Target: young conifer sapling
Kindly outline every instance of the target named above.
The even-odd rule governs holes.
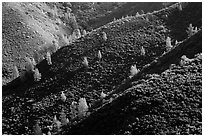
[[[171,44],[171,38],[169,37],[167,37],[166,42],[166,47],[167,51],[170,51],[171,50],[173,46]]]
[[[84,66],[84,67],[88,68],[88,62],[87,57],[84,57],[84,59],[82,63]]]

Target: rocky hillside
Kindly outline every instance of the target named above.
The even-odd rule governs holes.
[[[178,4],[172,6],[150,14],[135,16],[131,16],[114,21],[94,30],[73,43],[59,49],[56,53],[52,54],[52,64],[50,67],[45,60],[36,65],[42,76],[40,82],[35,82],[31,79],[23,83],[21,82],[20,78],[3,87],[2,108],[2,128],[3,134],[34,134],[33,127],[37,121],[44,134],[48,134],[48,126],[52,125],[54,115],[60,120],[60,112],[65,113],[70,122],[66,130],[57,131],[51,131],[52,134],[88,134],[183,134],[187,133],[194,134],[201,134],[201,129],[200,125],[201,117],[201,63],[202,61],[200,57],[195,57],[195,55],[202,52],[202,48],[201,29],[193,36],[188,38],[186,31],[190,23],[200,29],[202,24],[201,20],[202,16],[202,3],[182,3],[182,10],[179,10]],[[72,120],[70,114],[70,106],[73,101],[77,101],[83,97],[87,99],[90,115],[81,120],[77,118]],[[150,73],[151,75],[145,72],[142,77],[132,79],[131,84],[124,88],[120,88],[126,81],[130,75],[130,66],[135,65],[143,72],[148,65],[153,73],[157,72],[157,75]],[[190,58],[196,58],[192,61],[182,66],[178,65],[178,60],[183,54]],[[100,97],[102,91],[110,97],[113,101],[103,107]],[[168,52],[166,48],[166,40],[167,36],[171,37],[171,41],[174,48]],[[164,60],[159,66],[150,68],[158,58]],[[186,124],[184,127],[194,126],[195,128],[190,127],[188,133],[183,130],[179,123]],[[89,64],[87,68],[82,65],[83,57],[87,57]],[[61,101],[61,91],[63,91],[67,98],[65,102]],[[172,62],[172,55],[176,55],[177,62]],[[97,58],[99,49],[102,55],[101,59]],[[174,43],[176,40],[181,41],[176,47]],[[95,122],[96,128],[88,124]],[[152,70],[160,70],[159,67],[163,67],[162,72]],[[171,63],[177,63],[169,68]],[[186,85],[187,77],[190,82]],[[142,53],[142,46],[146,53]],[[174,83],[175,77],[179,80]],[[178,87],[184,85],[182,90]],[[181,104],[177,107],[174,103]],[[106,33],[107,39],[103,38]],[[193,91],[190,95],[188,91]],[[103,121],[99,122],[100,117]],[[194,13],[190,12],[196,9]],[[118,126],[112,126],[117,123]],[[168,131],[164,129],[168,127]]]
[[[75,38],[69,39],[69,35],[74,35],[73,33],[78,27],[82,33],[84,29],[88,31],[106,24],[106,23],[110,22],[115,18],[120,18],[127,15],[134,15],[137,11],[141,12],[142,8],[146,12],[155,10],[159,9],[163,7],[163,3],[124,3],[116,2],[108,3],[98,2],[94,3],[88,2],[81,3],[77,2],[61,2],[53,3],[49,2],[43,3],[38,3],[32,2],[22,3],[3,3],[2,6],[3,11],[2,18],[2,38],[3,52],[2,56],[3,60],[3,83],[4,85],[16,78],[13,76],[14,67],[16,66],[20,72],[24,69],[25,61],[25,57],[33,57],[34,54],[37,53],[42,56],[45,54],[40,51],[43,48],[47,48],[53,45],[53,40],[57,41],[61,47],[67,45],[67,41],[69,40],[69,42]]]

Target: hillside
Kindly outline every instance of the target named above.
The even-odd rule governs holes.
[[[12,2],[8,3],[4,2],[2,5],[2,62],[2,66],[3,84],[7,83],[14,79],[12,74],[14,66],[17,66],[20,72],[24,68],[25,62],[25,57],[32,57],[35,52],[39,52],[40,49],[44,47],[48,47],[52,45],[52,41],[55,40],[59,43],[59,46],[64,46],[66,43],[62,40],[62,35],[66,34],[67,35],[71,35],[73,30],[72,24],[70,23],[66,25],[64,23],[65,21],[55,14],[65,11],[63,10],[55,10],[53,6],[49,6],[48,4],[44,3],[37,3],[33,2],[33,3],[27,2],[23,3],[19,2],[20,3]],[[45,56],[42,53],[41,56]]]
[[[201,29],[202,7],[202,3],[182,3],[183,10],[179,11],[176,5],[170,7],[153,13],[153,15],[135,16],[130,16],[107,24],[89,33],[84,37],[82,37],[73,43],[59,49],[56,53],[52,54],[52,65],[49,67],[44,59],[37,67],[42,75],[41,82],[34,82],[30,80],[23,83],[18,79],[3,87],[2,108],[2,128],[3,134],[33,134],[33,125],[38,121],[45,134],[48,127],[52,122],[55,114],[59,118],[59,112],[64,111],[70,120],[70,104],[74,101],[78,101],[80,97],[85,97],[90,107],[90,112],[95,111],[93,107],[98,106],[96,102],[100,97],[102,91],[107,94],[119,87],[130,74],[130,66],[136,64],[141,71],[145,65],[149,64],[166,52],[166,37],[171,36],[173,46],[176,40],[183,41],[185,47],[185,41],[190,40],[190,44],[176,54],[178,59],[182,55],[186,55],[190,58],[194,57],[198,53],[202,53],[201,30],[195,35],[188,39],[185,31],[190,23]],[[124,93],[110,104],[113,108],[108,105],[98,112],[107,117],[101,117],[99,113],[92,113],[82,125],[78,124],[76,129],[64,132],[70,134],[80,134],[75,131],[80,131],[81,134],[163,134],[173,134],[174,130],[170,131],[156,130],[156,126],[150,127],[152,130],[148,132],[148,127],[143,128],[147,129],[139,133],[136,127],[141,128],[140,123],[145,126],[148,125],[142,123],[146,117],[141,117],[142,121],[136,122],[135,128],[133,125],[135,118],[124,123],[124,131],[120,123],[113,131],[103,127],[110,124],[107,115],[111,110],[114,114],[110,117],[113,121],[122,116],[129,116],[128,110],[131,115],[136,113],[135,110],[140,109],[155,101],[151,97],[157,96],[163,98],[160,100],[156,100],[155,103],[162,103],[158,107],[170,106],[169,111],[175,108],[171,104],[171,98],[164,103],[163,101],[168,94],[162,90],[163,86],[152,87],[147,79],[141,83],[141,87],[146,87],[148,88],[142,89],[133,84],[131,90],[123,89]],[[170,70],[170,74],[166,74],[159,76],[152,76],[159,79],[166,78],[173,78],[172,71],[176,71],[180,66],[181,74],[186,75],[183,79],[189,78],[192,82],[191,88],[196,87],[192,84],[196,84],[190,74],[185,70],[185,66],[174,65]],[[82,126],[87,124],[87,128],[90,128],[88,124],[100,118],[104,119],[104,123],[96,126],[98,130],[93,131],[90,129],[86,133]],[[198,98],[197,105],[200,101],[201,73],[195,74],[198,79],[198,90],[193,92]],[[83,58],[87,56],[89,63],[88,69],[84,68],[82,64]],[[201,72],[201,59],[199,58],[192,63],[197,63],[197,71]],[[60,91],[64,91],[67,99],[65,103],[60,100]],[[199,104],[195,109],[199,111],[196,116],[200,122],[200,111],[201,107]],[[99,49],[102,54],[102,59],[98,60],[97,56]],[[157,87],[164,96],[157,94],[157,90],[150,90]],[[105,41],[102,36],[102,32],[107,33],[107,40]],[[141,56],[141,46],[145,49],[145,56]],[[163,81],[165,85],[174,86],[166,80]],[[140,100],[134,103],[138,97],[137,93],[141,93]],[[152,109],[142,111],[141,114],[146,114]],[[198,131],[189,133],[200,134],[200,126]],[[184,102],[189,99],[192,99],[193,97],[184,98]],[[112,118],[116,115],[122,113],[116,119]],[[78,121],[69,123],[71,127]],[[131,130],[127,129],[127,124],[131,125]],[[157,114],[154,104],[152,110]],[[191,108],[194,103],[190,103],[188,108]],[[128,111],[122,111],[123,106]],[[189,67],[189,70],[193,70],[194,68]],[[156,81],[156,83],[151,83],[154,85],[160,81]],[[186,95],[185,91],[181,96]],[[189,109],[189,113],[194,112]],[[162,124],[158,122],[158,127]],[[172,90],[170,93],[175,94]],[[132,110],[133,106],[137,107]],[[171,128],[168,124],[166,127]],[[181,134],[185,134],[182,130]],[[193,50],[189,47],[194,47]],[[171,54],[171,51],[166,54]],[[180,90],[175,91],[180,93]],[[192,13],[191,11],[197,9]],[[148,95],[150,91],[152,94]]]
[[[130,134],[143,135],[166,135],[170,134],[173,135],[178,134],[176,135],[202,134],[202,85],[202,57],[203,56],[199,55],[193,59],[195,60],[182,66],[173,64],[170,68],[159,75],[155,74],[148,75],[148,79],[142,79],[138,82],[133,82],[132,87],[124,91],[115,100],[101,108],[79,124],[75,126],[68,130],[68,132],[63,134],[75,134],[88,135],[86,134],[96,135],[100,134],[105,135],[119,134],[126,135]]]
[[[135,16],[138,11],[141,15],[143,11],[144,13],[151,12],[152,12],[156,10],[162,9],[164,6],[162,2],[127,2],[122,4],[117,8],[113,10],[109,13],[106,14],[99,17],[97,17],[97,16],[90,19],[89,20],[87,24],[89,26],[94,29],[106,24],[109,22],[113,21],[115,17],[115,19],[119,19],[123,17],[130,16]]]
[[[161,2],[156,2],[158,3],[152,2],[106,2],[98,2],[92,3],[88,2],[74,2],[70,4],[72,4],[72,8],[73,12],[76,16],[76,17],[78,24],[87,30],[91,30],[97,28],[106,24],[114,20],[114,18],[117,19],[119,19],[128,15],[130,16],[133,15],[133,17],[136,13],[137,12],[141,13],[141,11],[146,12],[144,13],[155,11],[153,10],[158,10],[164,7],[163,3]]]
[[[2,31],[3,41],[2,43],[3,47],[3,52],[2,56],[3,60],[3,83],[4,85],[8,83],[14,79],[13,72],[14,66],[16,66],[20,72],[24,69],[25,61],[25,57],[31,57],[37,52],[41,57],[45,54],[40,52],[41,48],[49,47],[53,44],[52,41],[55,40],[58,42],[61,47],[67,44],[62,35],[67,36],[72,35],[75,28],[80,28],[81,32],[85,29],[90,31],[93,25],[99,27],[113,20],[113,17],[116,16],[119,18],[123,15],[132,15],[132,11],[127,10],[123,11],[125,9],[130,9],[131,4],[114,2],[110,3],[102,3],[98,2],[94,3],[88,2],[82,3],[84,2],[61,2],[53,3],[49,2],[41,3],[34,2],[24,3],[18,3],[3,3],[2,7],[3,11]],[[132,7],[131,9],[136,9],[141,10],[141,8],[150,7],[151,11],[154,9],[157,4],[152,5],[147,3],[143,4],[141,3],[137,3],[137,7]],[[66,14],[70,12],[71,17],[66,22]],[[111,16],[106,14],[117,12]],[[93,21],[96,23],[88,23]],[[106,18],[104,21],[104,17]],[[97,21],[93,20],[97,19]]]

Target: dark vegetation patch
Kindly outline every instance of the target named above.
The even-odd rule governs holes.
[[[149,79],[145,80],[140,84],[136,84],[132,83],[132,87],[128,89],[120,96],[111,103],[106,105],[90,116],[85,120],[79,124],[73,127],[64,134],[89,134],[96,135],[101,134],[105,135],[118,134],[138,134],[145,135],[147,134],[152,135],[161,134],[159,135],[168,134],[172,135],[177,134],[187,135],[192,134],[202,134],[202,73],[202,58],[199,54],[194,60],[194,61],[183,66],[173,64],[171,68],[165,71],[159,75],[155,74],[148,75]]]

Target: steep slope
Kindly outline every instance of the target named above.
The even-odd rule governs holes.
[[[12,2],[8,3],[4,2],[2,5],[2,61],[3,73],[2,71],[3,77],[3,84],[5,84],[12,80],[13,80],[12,74],[14,66],[17,66],[20,72],[24,67],[25,63],[24,56],[33,57],[34,51],[38,52],[41,47],[51,45],[53,40],[59,41],[59,46],[63,46],[66,44],[60,41],[62,41],[61,35],[60,37],[59,34],[64,35],[62,34],[70,35],[72,31],[70,25],[65,26],[63,23],[59,23],[59,18],[54,16],[57,12],[54,13],[54,9],[46,4],[44,3],[35,3],[27,2],[23,3],[19,2]]]
[[[126,3],[124,2],[71,2],[71,8],[76,17],[78,24],[85,29],[89,31],[93,28],[92,27],[91,24],[87,23],[91,20],[93,20],[97,18],[101,18],[101,17],[105,16],[111,12],[115,11],[116,10],[124,4]]]
[[[52,55],[53,66],[48,66],[45,60],[43,61],[37,66],[42,74],[42,80],[37,83],[31,83],[27,85],[30,82],[20,83],[17,78],[15,86],[11,84],[6,87],[3,87],[3,120],[2,125],[4,134],[32,134],[33,132],[32,128],[36,120],[40,120],[40,126],[44,129],[51,124],[54,116],[55,115],[59,116],[59,113],[63,108],[69,119],[70,109],[69,107],[72,101],[78,101],[78,98],[85,97],[90,106],[93,106],[95,101],[99,98],[101,92],[107,93],[114,89],[114,86],[118,86],[125,79],[130,75],[129,72],[131,65],[136,64],[140,70],[145,65],[149,63],[162,54],[166,49],[165,39],[169,34],[169,30],[163,31],[160,28],[161,24],[165,26],[165,20],[161,17],[168,11],[173,11],[168,15],[170,16],[178,12],[183,12],[187,10],[191,10],[197,6],[197,4],[189,3],[193,6],[186,6],[183,11],[179,11],[174,7],[158,12],[150,21],[142,17],[128,17],[108,24],[88,34],[74,43],[57,51],[56,53]],[[88,69],[84,68],[81,63],[84,56],[88,57],[89,65]],[[67,98],[66,102],[64,103],[60,101],[60,91],[65,91]],[[140,50],[142,45],[145,48],[146,56],[141,56]],[[97,54],[99,50],[102,52],[102,60],[98,61]],[[103,41],[102,34],[103,30],[107,35],[107,41]],[[188,20],[184,18],[183,22],[188,22]],[[197,16],[198,21],[202,16]],[[173,41],[178,38],[172,37]]]
[[[162,2],[128,2],[121,5],[121,6],[116,9],[115,9],[111,12],[105,15],[103,15],[100,17],[92,17],[87,23],[89,27],[94,29],[106,24],[109,22],[113,21],[115,17],[115,19],[119,19],[128,15],[131,16],[132,14],[132,16],[136,15],[137,12],[141,13],[141,11],[146,12],[144,13],[151,12],[157,10],[158,10],[164,7]]]

